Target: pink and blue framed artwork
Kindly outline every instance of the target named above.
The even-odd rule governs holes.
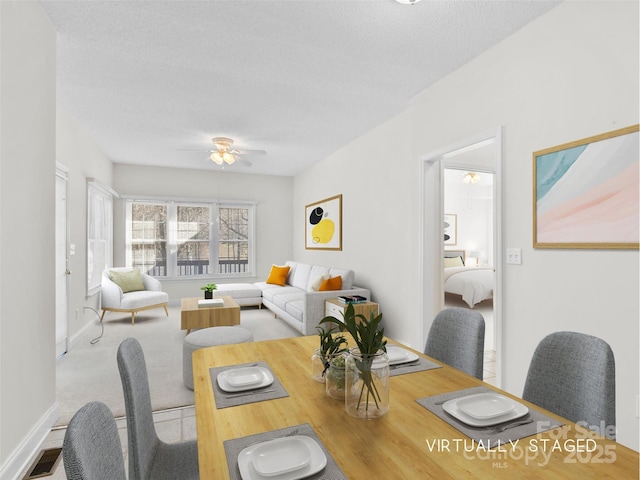
[[[539,151],[533,153],[533,248],[638,249],[640,237],[639,178],[639,126],[636,125]]]

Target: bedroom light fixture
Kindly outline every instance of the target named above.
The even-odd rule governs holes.
[[[467,172],[465,176],[463,178],[463,182],[466,184],[475,184],[479,182],[480,180],[480,176],[478,173],[472,172]]]
[[[421,0],[396,0],[397,3],[408,5],[412,5],[419,2]]]

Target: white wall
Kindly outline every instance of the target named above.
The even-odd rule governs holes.
[[[418,321],[419,303],[407,300],[417,295],[419,278],[417,270],[419,193],[418,175],[419,166],[410,149],[412,128],[409,115],[404,113],[381,125],[296,177],[293,196],[294,258],[299,261],[322,265],[350,268],[355,272],[354,284],[371,290],[372,300],[379,303],[387,335],[408,343],[416,337],[414,323]],[[342,194],[343,214],[342,222],[343,236],[342,251],[306,250],[304,246],[304,206],[337,194]],[[394,156],[389,158],[389,142],[393,142]]]
[[[532,152],[541,149],[638,123],[639,87],[638,2],[565,2],[416,97],[407,111],[381,125],[294,179],[294,255],[296,260],[354,268],[357,282],[371,289],[374,300],[380,302],[388,335],[415,346],[421,330],[420,287],[419,201],[421,174],[420,157],[503,125],[503,246],[523,248],[523,265],[504,265],[503,342],[503,387],[520,396],[533,349],[546,334],[560,330],[575,330],[598,336],[609,342],[617,358],[617,421],[619,441],[637,450],[639,430],[635,404],[638,391],[639,258],[637,251],[591,250],[533,250],[532,245]],[[303,205],[339,193],[343,193],[344,243],[343,252],[321,252],[304,250]],[[389,141],[393,142],[395,155],[389,159]]]
[[[249,200],[256,201],[256,277],[213,279],[214,283],[253,282],[266,279],[272,264],[281,264],[292,257],[292,228],[291,223],[293,178],[289,177],[238,174],[213,170],[209,171],[169,168],[155,168],[116,164],[114,171],[114,189],[121,195],[162,196],[176,198],[195,198],[233,200]],[[201,296],[200,286],[209,281],[203,280],[161,280],[163,284],[163,289],[170,295],[170,301],[177,301],[180,297]],[[116,201],[114,216],[114,265],[124,265],[125,257],[124,209],[122,201]]]
[[[68,278],[68,336],[72,346],[85,329],[97,320],[95,313],[85,307],[97,308],[99,304],[99,295],[87,296],[87,178],[92,178],[108,187],[112,187],[113,164],[93,141],[62,108],[57,107],[56,160],[68,168],[68,211],[70,227],[69,242],[75,246],[75,255],[70,256],[70,269],[72,273]]]
[[[0,478],[12,478],[28,459],[20,454],[35,447],[55,418],[55,294],[54,289],[55,267],[55,123],[56,119],[55,64],[55,33],[40,5],[35,2],[16,2],[2,1],[0,5],[0,112],[0,246],[0,458]]]

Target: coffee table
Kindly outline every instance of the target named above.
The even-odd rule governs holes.
[[[224,306],[214,307],[198,307],[198,301],[201,298],[181,298],[181,329],[187,330],[187,335],[193,329],[205,328],[219,326],[231,326],[240,324],[240,307],[232,297],[228,296],[218,297],[224,300]]]

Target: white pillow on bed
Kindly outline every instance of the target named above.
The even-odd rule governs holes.
[[[445,268],[454,267],[463,267],[464,265],[462,258],[459,256],[455,256],[457,257],[445,257],[444,260],[444,266]]]

